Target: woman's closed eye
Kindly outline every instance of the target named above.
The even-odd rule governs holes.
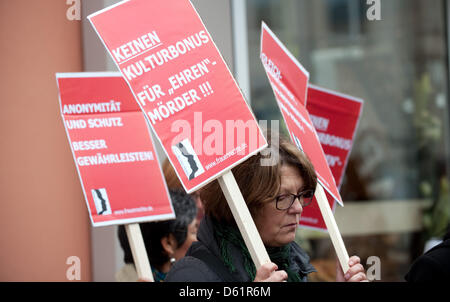
[[[278,196],[277,195],[277,200],[282,201],[286,199],[291,198],[291,194],[283,194]]]
[[[300,192],[297,194],[304,193],[301,195],[305,198],[312,198],[314,195],[314,191],[312,190],[305,190],[307,191]]]

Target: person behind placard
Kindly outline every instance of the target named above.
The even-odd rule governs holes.
[[[141,223],[140,226],[147,254],[148,255],[155,282],[163,281],[174,262],[182,258],[185,254],[187,250],[196,239],[198,224],[196,217],[197,209],[193,198],[182,190],[170,190],[170,195],[175,213],[177,219],[153,222]],[[126,232],[125,227],[121,224],[118,229],[118,237],[122,248],[124,252],[124,258],[125,266],[120,269],[116,274],[116,281],[138,281],[138,277],[134,264],[132,254]]]
[[[188,281],[207,282],[291,281],[298,282],[307,281],[308,274],[315,271],[314,267],[310,264],[309,257],[294,241],[302,209],[311,203],[317,184],[317,178],[312,164],[300,150],[285,139],[280,138],[278,146],[269,146],[272,155],[279,152],[279,159],[276,165],[266,166],[261,164],[262,154],[258,153],[232,169],[235,178],[272,262],[262,265],[257,271],[235,222],[226,200],[217,181],[213,181],[202,189],[201,197],[205,210],[205,216],[198,228],[198,241],[193,244],[184,257],[174,265],[167,276],[166,281],[184,282]],[[345,277],[339,264],[336,281],[367,281],[366,275],[358,257],[354,256],[349,259],[350,268]]]
[[[170,162],[166,159],[165,159],[162,166],[163,173],[166,181],[166,183],[169,189],[179,189],[183,190],[183,187],[177,175]],[[200,222],[204,215],[204,212],[203,205],[200,198],[200,190],[194,191],[191,195],[195,201],[198,210],[197,213],[197,220]]]
[[[428,251],[423,255],[417,258],[411,266],[408,273],[406,274],[405,279],[408,282],[439,282],[450,281],[450,226],[442,242]]]

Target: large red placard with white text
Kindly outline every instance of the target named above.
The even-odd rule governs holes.
[[[267,146],[266,142],[251,111],[219,52],[193,6],[188,0],[131,0],[124,1],[96,13],[88,17],[132,91],[137,102],[146,115],[184,187],[188,193],[194,191]]]
[[[269,28],[263,22],[261,33],[261,59],[270,83],[274,92],[276,99],[292,140],[308,157],[314,166],[319,183],[324,187],[330,207],[333,209],[336,202],[343,204],[333,176],[327,163],[326,158],[315,129],[305,106],[307,98],[307,90],[309,78],[309,74],[304,68],[287,49]],[[327,230],[320,211],[316,201],[313,204],[303,210],[300,225],[323,230]]]
[[[306,108],[314,125],[327,160],[329,166],[339,189],[341,185],[344,174],[353,144],[356,131],[360,118],[363,106],[363,100],[314,85],[309,85]]]
[[[175,217],[161,169],[154,149],[149,127],[144,116],[120,73],[60,73],[56,75],[59,92],[59,97],[62,117],[81,183],[93,226],[136,223],[147,221],[171,219]]]

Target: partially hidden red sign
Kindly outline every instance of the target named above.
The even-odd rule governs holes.
[[[203,23],[189,0],[131,0],[122,2],[93,14],[88,17],[132,91],[138,104],[146,115],[184,187],[189,194],[268,145],[249,107]]]
[[[340,188],[353,144],[356,131],[360,118],[363,106],[363,100],[358,98],[313,85],[309,85],[307,96],[307,110],[316,130],[328,163],[337,185]]]
[[[333,210],[335,201],[341,204],[343,204],[333,176],[329,167],[314,126],[306,109],[306,100],[309,74],[280,41],[270,29],[263,22],[261,34],[261,59],[270,83],[274,92],[276,99],[292,140],[310,159],[315,168],[319,183],[324,187],[330,206]],[[316,201],[310,206],[304,208],[300,221],[300,225],[318,229],[326,229],[326,227]],[[297,83],[294,91],[289,88]]]
[[[165,181],[154,149],[149,127],[143,114],[120,73],[56,73],[59,92],[59,98],[62,117],[81,183],[93,226],[136,223],[147,221],[171,219],[175,217]]]

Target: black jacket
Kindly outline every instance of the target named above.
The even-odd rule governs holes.
[[[405,278],[409,282],[435,282],[450,281],[450,239],[446,239],[440,244],[436,246],[415,260]]]
[[[206,217],[201,222],[197,235],[198,241],[193,243],[187,252],[185,257],[176,262],[169,272],[165,279],[166,282],[248,282],[252,281],[244,269],[242,253],[237,246],[232,245],[231,250],[231,254],[236,271],[232,273],[226,268],[220,256],[219,246],[214,237],[212,223],[210,218]],[[309,261],[309,257],[295,242],[290,243],[291,251],[291,266],[292,270],[298,272],[303,281],[307,281],[307,274],[316,271]]]

